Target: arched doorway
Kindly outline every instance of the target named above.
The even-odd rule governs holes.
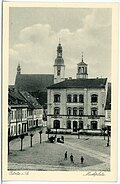
[[[77,121],[73,121],[73,132],[77,132]]]
[[[54,130],[55,129],[59,129],[60,127],[60,121],[58,120],[54,120],[53,125]]]

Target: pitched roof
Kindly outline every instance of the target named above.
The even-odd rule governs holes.
[[[104,88],[106,84],[107,78],[95,78],[91,79],[76,79],[66,80],[62,82],[54,84],[48,87],[48,89],[59,89],[74,88]]]
[[[39,91],[43,92],[46,91],[47,91],[47,86],[52,85],[54,82],[54,75],[52,74],[18,74],[16,75],[15,86],[16,88],[22,90],[30,92]]]
[[[87,67],[87,64],[82,60],[81,62],[76,65],[86,65]]]
[[[111,83],[108,83],[107,96],[106,101],[105,110],[111,110]]]
[[[20,92],[27,102],[29,107],[31,108],[40,109],[43,107],[37,102],[36,98],[34,98],[31,94],[26,91],[20,91]]]
[[[14,88],[10,89],[9,87],[8,100],[8,104],[11,105],[27,105],[27,102],[26,101],[22,96],[17,89]]]

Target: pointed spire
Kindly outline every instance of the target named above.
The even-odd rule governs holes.
[[[17,74],[21,74],[21,70],[20,63],[18,63],[17,70]]]
[[[83,61],[83,51],[82,53],[82,63]]]
[[[57,57],[62,57],[62,47],[60,41],[60,37],[59,39],[59,43],[57,47]]]

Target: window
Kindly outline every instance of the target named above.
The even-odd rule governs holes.
[[[23,128],[24,126],[24,130],[22,131],[26,132],[26,124],[24,124]]]
[[[60,108],[59,107],[55,107],[54,110],[54,115],[59,115],[60,113]]]
[[[22,118],[24,118],[24,111],[22,109]]]
[[[17,133],[16,130],[16,125],[14,125],[14,132],[12,133],[16,134]]]
[[[77,102],[77,95],[73,95],[73,102]]]
[[[69,119],[67,122],[67,129],[71,129],[71,121]]]
[[[83,121],[79,121],[79,129],[83,129]]]
[[[60,121],[58,120],[54,120],[53,124],[53,128],[58,129],[60,128]]]
[[[25,119],[27,116],[27,111],[25,109]]]
[[[91,108],[91,115],[93,116],[97,116],[98,114],[98,109],[96,107],[92,107],[94,108]]]
[[[69,102],[69,104],[72,100],[71,95],[67,95],[67,102]]]
[[[60,95],[59,94],[55,94],[54,97],[54,102],[60,102]]]
[[[77,108],[75,108],[77,107],[73,108],[73,115],[76,116],[77,114]]]
[[[57,75],[60,76],[60,69],[57,70]]]
[[[11,126],[10,130],[11,128],[11,135],[13,135],[13,126]]]
[[[91,103],[97,103],[98,101],[98,95],[94,94],[92,95],[91,96]]]
[[[97,121],[91,121],[91,129],[96,130],[97,128]]]
[[[18,131],[19,135],[21,132],[21,125],[19,124]]]
[[[11,119],[13,120],[14,119],[13,116],[13,111],[11,111]]]
[[[67,109],[67,115],[71,115],[71,108],[69,106]]]
[[[84,102],[84,97],[81,93],[81,95],[79,95],[79,102],[82,103]]]
[[[81,106],[79,109],[79,114],[80,116],[84,114],[84,110]]]

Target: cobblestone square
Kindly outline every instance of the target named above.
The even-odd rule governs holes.
[[[81,136],[79,140],[77,136],[78,135],[64,135],[65,141],[65,143],[63,144],[55,142],[56,143],[49,143],[47,140],[47,136],[44,132],[42,135],[42,141],[41,145],[39,142],[39,138],[38,131],[36,131],[33,138],[33,147],[30,147],[30,136],[26,136],[23,141],[23,151],[20,151],[20,139],[17,139],[10,142],[10,154],[8,158],[9,162],[8,167],[9,170],[15,170],[13,169],[22,170],[49,170],[49,171],[53,170],[57,171],[61,170],[65,171],[67,170],[71,170],[75,171],[80,170],[84,171],[85,170],[89,170],[109,171],[110,169],[110,145],[108,148],[106,145],[107,141],[107,137],[105,141],[104,138],[100,136]],[[74,157],[74,164],[70,162],[70,154],[72,153]],[[66,150],[68,153],[68,159],[64,161],[64,156]],[[84,158],[84,162],[82,165],[80,161],[81,156],[85,157]],[[58,138],[62,135],[57,135]]]

